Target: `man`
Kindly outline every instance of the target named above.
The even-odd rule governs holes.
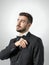
[[[16,38],[12,39],[11,39],[9,44],[5,49],[0,52],[0,59],[2,60],[10,58],[11,63],[9,64],[12,65],[43,65],[44,61],[44,49],[42,41],[40,38],[34,35],[29,32],[29,29],[33,21],[33,17],[28,13],[22,12],[19,14],[19,16],[17,20],[16,31],[20,33],[19,34]]]

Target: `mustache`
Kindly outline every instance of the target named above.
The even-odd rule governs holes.
[[[20,27],[22,26],[18,25],[16,26]]]

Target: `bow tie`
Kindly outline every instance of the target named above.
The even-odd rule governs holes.
[[[25,38],[25,35],[21,36],[17,36],[17,40],[19,40],[21,38]]]

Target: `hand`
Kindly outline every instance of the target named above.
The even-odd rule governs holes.
[[[21,46],[19,47],[25,48],[26,46],[27,44],[28,46],[28,42],[24,39],[22,37],[19,41],[15,42],[16,47],[17,46]]]

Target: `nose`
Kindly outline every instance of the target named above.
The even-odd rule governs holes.
[[[18,22],[17,20],[17,25],[20,25],[21,24],[21,20],[19,20]]]

